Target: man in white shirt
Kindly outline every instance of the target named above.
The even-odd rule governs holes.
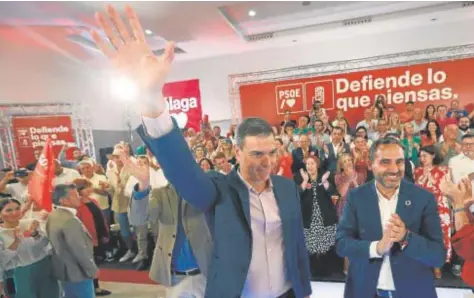
[[[474,134],[467,134],[462,137],[461,142],[461,153],[454,157],[450,159],[449,163],[449,167],[453,181],[455,184],[459,183],[462,178],[466,178],[469,174],[474,173]]]
[[[387,137],[375,141],[370,150],[371,166],[376,182],[364,184],[348,193],[347,202],[336,235],[336,251],[342,257],[348,257],[350,262],[349,272],[345,288],[345,297],[357,298],[380,297],[416,297],[437,298],[432,269],[442,267],[446,253],[443,242],[443,237],[435,198],[432,193],[404,180],[405,162],[403,147],[398,139]]]
[[[419,108],[415,108],[414,111],[413,115],[414,119],[411,122],[413,126],[415,135],[416,134],[418,134],[422,131],[426,129],[427,124],[427,120],[424,119],[423,111]]]
[[[80,175],[78,171],[70,168],[63,167],[59,161],[55,159],[55,177],[53,181],[53,185],[66,184],[72,184],[75,179],[80,177]]]

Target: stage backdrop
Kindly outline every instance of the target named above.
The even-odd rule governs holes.
[[[199,83],[199,79],[194,79],[194,80],[171,82],[164,85],[163,94],[171,115],[177,120],[178,124],[181,128],[187,127],[191,127],[198,131],[200,130],[200,124],[202,117],[202,110]]]
[[[14,136],[16,140],[18,166],[24,166],[35,161],[34,152],[36,147],[42,147],[45,143],[48,137],[52,138],[52,143],[55,157],[57,157],[60,151],[64,145],[74,143],[72,125],[70,116],[60,115],[55,116],[20,116],[12,117],[12,127]]]
[[[314,98],[322,100],[323,105],[332,120],[337,109],[343,109],[351,126],[355,126],[357,121],[363,120],[363,109],[373,106],[376,96],[380,94],[385,95],[387,104],[395,107],[398,112],[404,111],[406,101],[415,101],[415,107],[425,108],[429,104],[447,104],[449,109],[450,100],[458,98],[461,107],[473,101],[474,97],[474,58],[449,61],[371,70],[323,76],[246,85],[240,86],[240,94],[242,117],[261,117],[273,124],[281,123],[285,110],[290,110],[295,120],[300,115],[308,115]]]

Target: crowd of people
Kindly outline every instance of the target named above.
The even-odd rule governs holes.
[[[408,101],[400,114],[380,94],[358,123],[350,123],[340,109],[332,120],[319,101],[314,101],[311,112],[294,119],[290,110],[286,112],[281,122],[272,126],[258,118],[245,119],[238,127],[233,125],[224,137],[220,127],[203,122],[201,131],[177,129],[166,110],[150,105],[142,114],[143,124],[137,130],[145,144],[134,151],[125,141],[115,145],[104,167],[77,149],[72,160],[66,160],[64,147],[55,163],[52,199],[55,209],[48,214],[36,208],[28,193],[28,183],[36,164],[14,171],[8,170],[0,182],[0,267],[3,277],[2,290],[13,297],[86,297],[109,295],[110,291],[101,289],[97,277],[97,264],[104,261],[133,262],[139,271],[149,268],[151,278],[167,288],[167,297],[178,297],[185,292],[200,297],[227,297],[272,298],[309,297],[311,293],[310,277],[329,275],[339,271],[348,276],[346,286],[347,297],[392,297],[394,292],[405,293],[407,283],[396,289],[394,279],[403,277],[386,273],[369,284],[367,259],[380,259],[378,271],[391,273],[389,258],[397,258],[402,251],[412,258],[400,257],[416,273],[426,274],[422,262],[439,279],[447,269],[460,276],[463,260],[451,249],[459,247],[461,257],[467,258],[463,276],[472,274],[472,251],[466,247],[470,216],[465,203],[472,200],[472,182],[474,178],[474,111],[468,111],[454,99],[447,105],[427,105],[424,110]],[[121,52],[122,44],[132,41],[115,9],[108,7],[107,16],[98,13],[97,20],[121,57],[134,54],[133,50]],[[378,203],[383,229],[371,231],[375,225],[368,221],[358,222],[371,207],[370,195]],[[145,44],[135,13],[128,7],[126,13],[136,37],[131,48]],[[408,208],[413,205],[413,222],[392,203],[399,200]],[[156,64],[168,67],[172,60],[172,44]],[[108,58],[113,57],[98,34],[92,36]],[[155,245],[153,256],[148,254],[148,242],[152,238]],[[114,34],[105,18],[110,18],[118,27]],[[382,198],[398,197],[383,207]],[[121,241],[112,241],[114,231],[119,231]],[[420,197],[407,197],[406,189]],[[37,148],[35,155],[38,159],[42,148]],[[377,211],[364,217],[373,219]],[[383,235],[380,241],[368,241]],[[431,206],[436,206],[434,213],[429,213]],[[472,278],[466,279],[473,288]]]

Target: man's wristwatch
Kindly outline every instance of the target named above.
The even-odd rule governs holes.
[[[398,242],[400,243],[402,247],[404,247],[408,245],[408,241],[411,234],[411,232],[407,230],[407,231],[404,238],[403,237],[402,241]]]
[[[461,208],[456,208],[454,209],[454,213],[463,212],[467,211],[466,210],[466,207],[459,207]]]

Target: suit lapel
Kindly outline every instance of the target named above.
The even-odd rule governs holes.
[[[230,188],[237,193],[237,199],[239,200],[242,211],[247,223],[249,228],[251,227],[250,213],[249,190],[247,186],[238,175],[238,166],[235,166],[233,170],[229,174]]]
[[[412,203],[413,203],[410,199],[410,195],[407,190],[407,184],[403,179],[400,185],[400,188],[397,205],[396,209],[396,213],[398,214],[405,225],[409,225],[409,220],[411,216],[411,211],[413,208]]]
[[[381,239],[383,234],[383,230],[381,216],[380,214],[379,201],[375,184],[375,182],[371,182],[370,185],[371,190],[367,194],[366,201],[367,199],[367,204],[364,204],[364,208],[366,211],[367,216],[368,216],[373,219],[374,225],[373,227],[376,234],[376,239]]]

